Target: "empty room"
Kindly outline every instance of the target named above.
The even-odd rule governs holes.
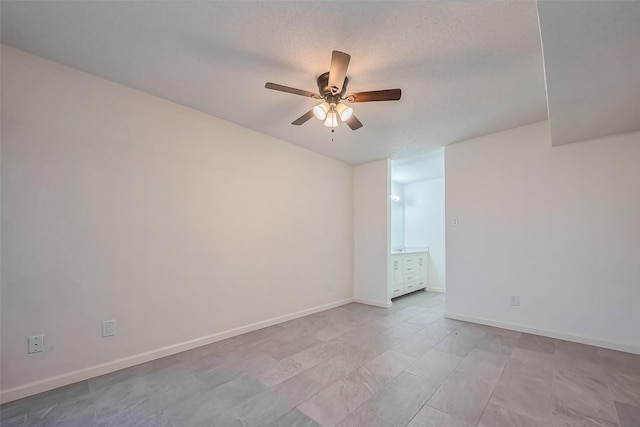
[[[359,427],[640,427],[640,1],[0,1],[0,426]]]

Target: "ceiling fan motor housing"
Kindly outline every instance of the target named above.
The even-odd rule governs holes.
[[[325,72],[318,77],[317,81],[319,92],[324,99],[331,104],[332,103],[337,103],[343,98],[346,93],[348,83],[349,79],[345,75],[345,80],[339,93],[333,93],[332,88],[328,85],[329,79],[329,72]]]

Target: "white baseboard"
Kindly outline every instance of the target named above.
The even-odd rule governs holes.
[[[299,311],[217,333],[199,338],[134,355],[97,365],[81,369],[0,391],[0,403],[5,403],[64,386],[157,359],[175,354],[235,336],[322,311],[354,302],[353,298],[345,299]]]
[[[436,287],[428,287],[425,289],[429,292],[433,292],[444,293],[445,291],[445,289],[444,288]]]
[[[359,298],[354,298],[354,302],[380,307],[386,308],[390,308],[392,305],[391,301],[386,302],[371,300]]]
[[[569,334],[553,330],[545,330],[514,323],[504,322],[488,319],[448,312],[443,315],[447,318],[452,319],[475,323],[523,332],[553,338],[615,350],[636,354],[640,354],[640,347],[631,345],[601,340],[594,338],[577,335]]]

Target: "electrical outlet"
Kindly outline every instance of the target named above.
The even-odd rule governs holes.
[[[116,323],[115,319],[111,319],[113,320],[107,320],[102,322],[102,336],[105,337],[114,336],[116,333]]]
[[[458,227],[458,220],[457,218],[453,218],[451,221],[451,227]]]
[[[514,295],[512,296],[511,297],[511,305],[514,306],[520,306],[520,296]]]
[[[28,338],[28,354],[43,352],[44,342],[44,335],[38,335],[36,336],[32,336]]]

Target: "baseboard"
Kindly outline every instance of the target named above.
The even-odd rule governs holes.
[[[444,288],[436,287],[428,287],[425,289],[429,292],[445,293],[445,289]]]
[[[359,298],[354,298],[353,301],[355,302],[378,307],[387,308],[389,308],[393,305],[390,301],[386,302],[371,300]]]
[[[195,339],[108,362],[55,376],[9,389],[0,391],[0,403],[5,403],[78,382],[143,363],[189,350],[235,336],[326,310],[353,302],[354,298],[345,299],[299,311],[280,316]]]
[[[569,334],[553,330],[545,330],[514,323],[498,321],[494,320],[448,312],[443,315],[447,318],[502,328],[553,338],[615,350],[636,354],[640,354],[640,347],[620,343],[605,341],[599,339],[577,335]]]

